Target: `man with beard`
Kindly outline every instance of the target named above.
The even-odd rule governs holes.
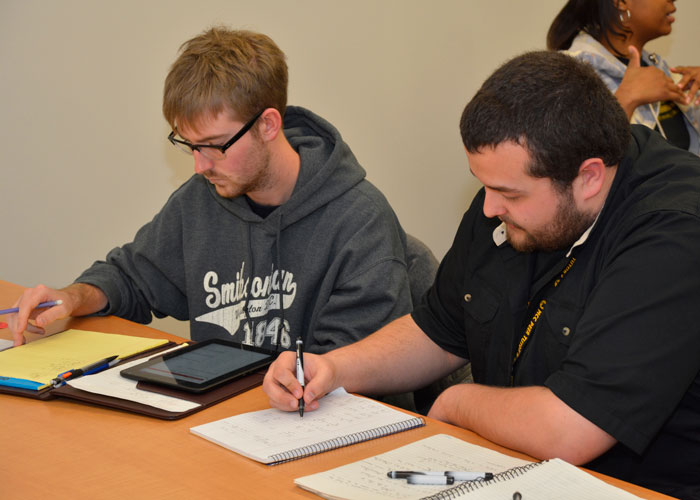
[[[97,262],[66,289],[55,290],[40,286],[27,290],[16,303],[20,311],[9,319],[16,345],[24,342],[24,330],[41,331],[50,322],[69,315],[112,314],[147,324],[154,314],[189,321],[193,340],[225,338],[274,350],[291,348],[296,337],[301,337],[308,352],[323,352],[358,340],[392,320],[411,311],[412,306],[406,262],[406,238],[391,207],[381,193],[365,179],[365,172],[333,125],[306,109],[287,105],[287,67],[284,54],[270,38],[261,34],[215,27],[186,42],[165,81],[163,111],[171,127],[170,143],[194,156],[195,174],[172,195],[161,211],[136,234],[134,241],[111,251],[103,262]],[[62,304],[48,309],[34,309],[40,302],[62,299]]]
[[[270,368],[263,386],[273,406],[291,411],[303,395],[308,412],[324,404],[321,397],[340,385],[350,391],[376,395],[416,389],[470,361],[475,383],[451,386],[437,398],[428,416],[473,430],[494,442],[541,459],[555,457],[680,497],[695,497],[700,488],[700,276],[700,159],[672,146],[651,129],[629,125],[625,113],[591,67],[561,53],[532,52],[505,63],[483,85],[463,112],[460,126],[471,172],[484,185],[464,216],[452,246],[441,263],[435,283],[417,308],[356,344],[319,356],[305,356],[306,387],[303,391],[293,375],[293,356],[283,355]]]

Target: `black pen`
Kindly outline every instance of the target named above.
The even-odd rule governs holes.
[[[487,472],[454,471],[389,471],[387,474],[388,477],[401,479],[416,475],[437,476],[444,476],[451,477],[456,481],[493,480],[493,473]]]
[[[303,396],[303,391],[305,386],[303,366],[303,342],[301,338],[297,336],[296,345],[296,371],[297,379],[300,384],[302,388],[302,397],[298,401],[298,405],[300,417],[303,417],[304,409],[305,406]]]
[[[114,355],[86,366],[82,368],[69,370],[60,374],[55,378],[51,382],[54,387],[57,387],[61,385],[66,381],[85,375],[96,373],[112,366],[118,362],[118,356]]]
[[[513,493],[513,500],[521,500],[522,498],[522,496],[520,492],[517,491]]]

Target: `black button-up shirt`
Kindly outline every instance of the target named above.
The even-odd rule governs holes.
[[[633,127],[633,141],[619,168],[604,207],[584,244],[573,249],[574,263],[556,287],[552,283],[571,261],[566,253],[518,253],[508,244],[495,245],[494,232],[501,222],[483,215],[484,190],[477,195],[463,219],[453,244],[440,265],[436,281],[412,316],[424,332],[443,349],[471,361],[475,382],[495,386],[544,385],[569,406],[618,440],[619,444],[587,466],[601,472],[679,497],[694,497],[700,490],[700,158],[669,146],[660,136],[643,127]],[[544,299],[545,303],[531,328],[528,339],[514,367],[513,360],[519,344]]]

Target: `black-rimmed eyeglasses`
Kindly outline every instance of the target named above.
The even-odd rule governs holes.
[[[168,139],[174,146],[186,153],[192,155],[193,151],[197,151],[206,157],[212,160],[220,160],[226,157],[226,151],[246,133],[250,129],[265,110],[264,109],[259,112],[242,127],[232,138],[222,145],[198,144],[193,144],[187,141],[176,138],[174,130],[169,134]]]

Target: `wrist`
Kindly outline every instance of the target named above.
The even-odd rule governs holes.
[[[338,356],[339,352],[339,349],[330,351],[320,356],[325,360],[329,376],[329,384],[328,393],[339,387],[343,387],[350,392],[358,392],[355,388],[346,386],[343,375],[345,371],[342,366],[342,356]]]
[[[619,91],[615,93],[618,101],[628,118],[630,120],[632,116],[639,103],[624,92],[620,92],[620,89],[617,90]]]
[[[74,283],[61,290],[66,296],[65,301],[69,310],[69,315],[74,316],[79,316],[91,314],[99,311],[105,308],[108,302],[107,297],[101,289],[93,285],[82,283]]]

